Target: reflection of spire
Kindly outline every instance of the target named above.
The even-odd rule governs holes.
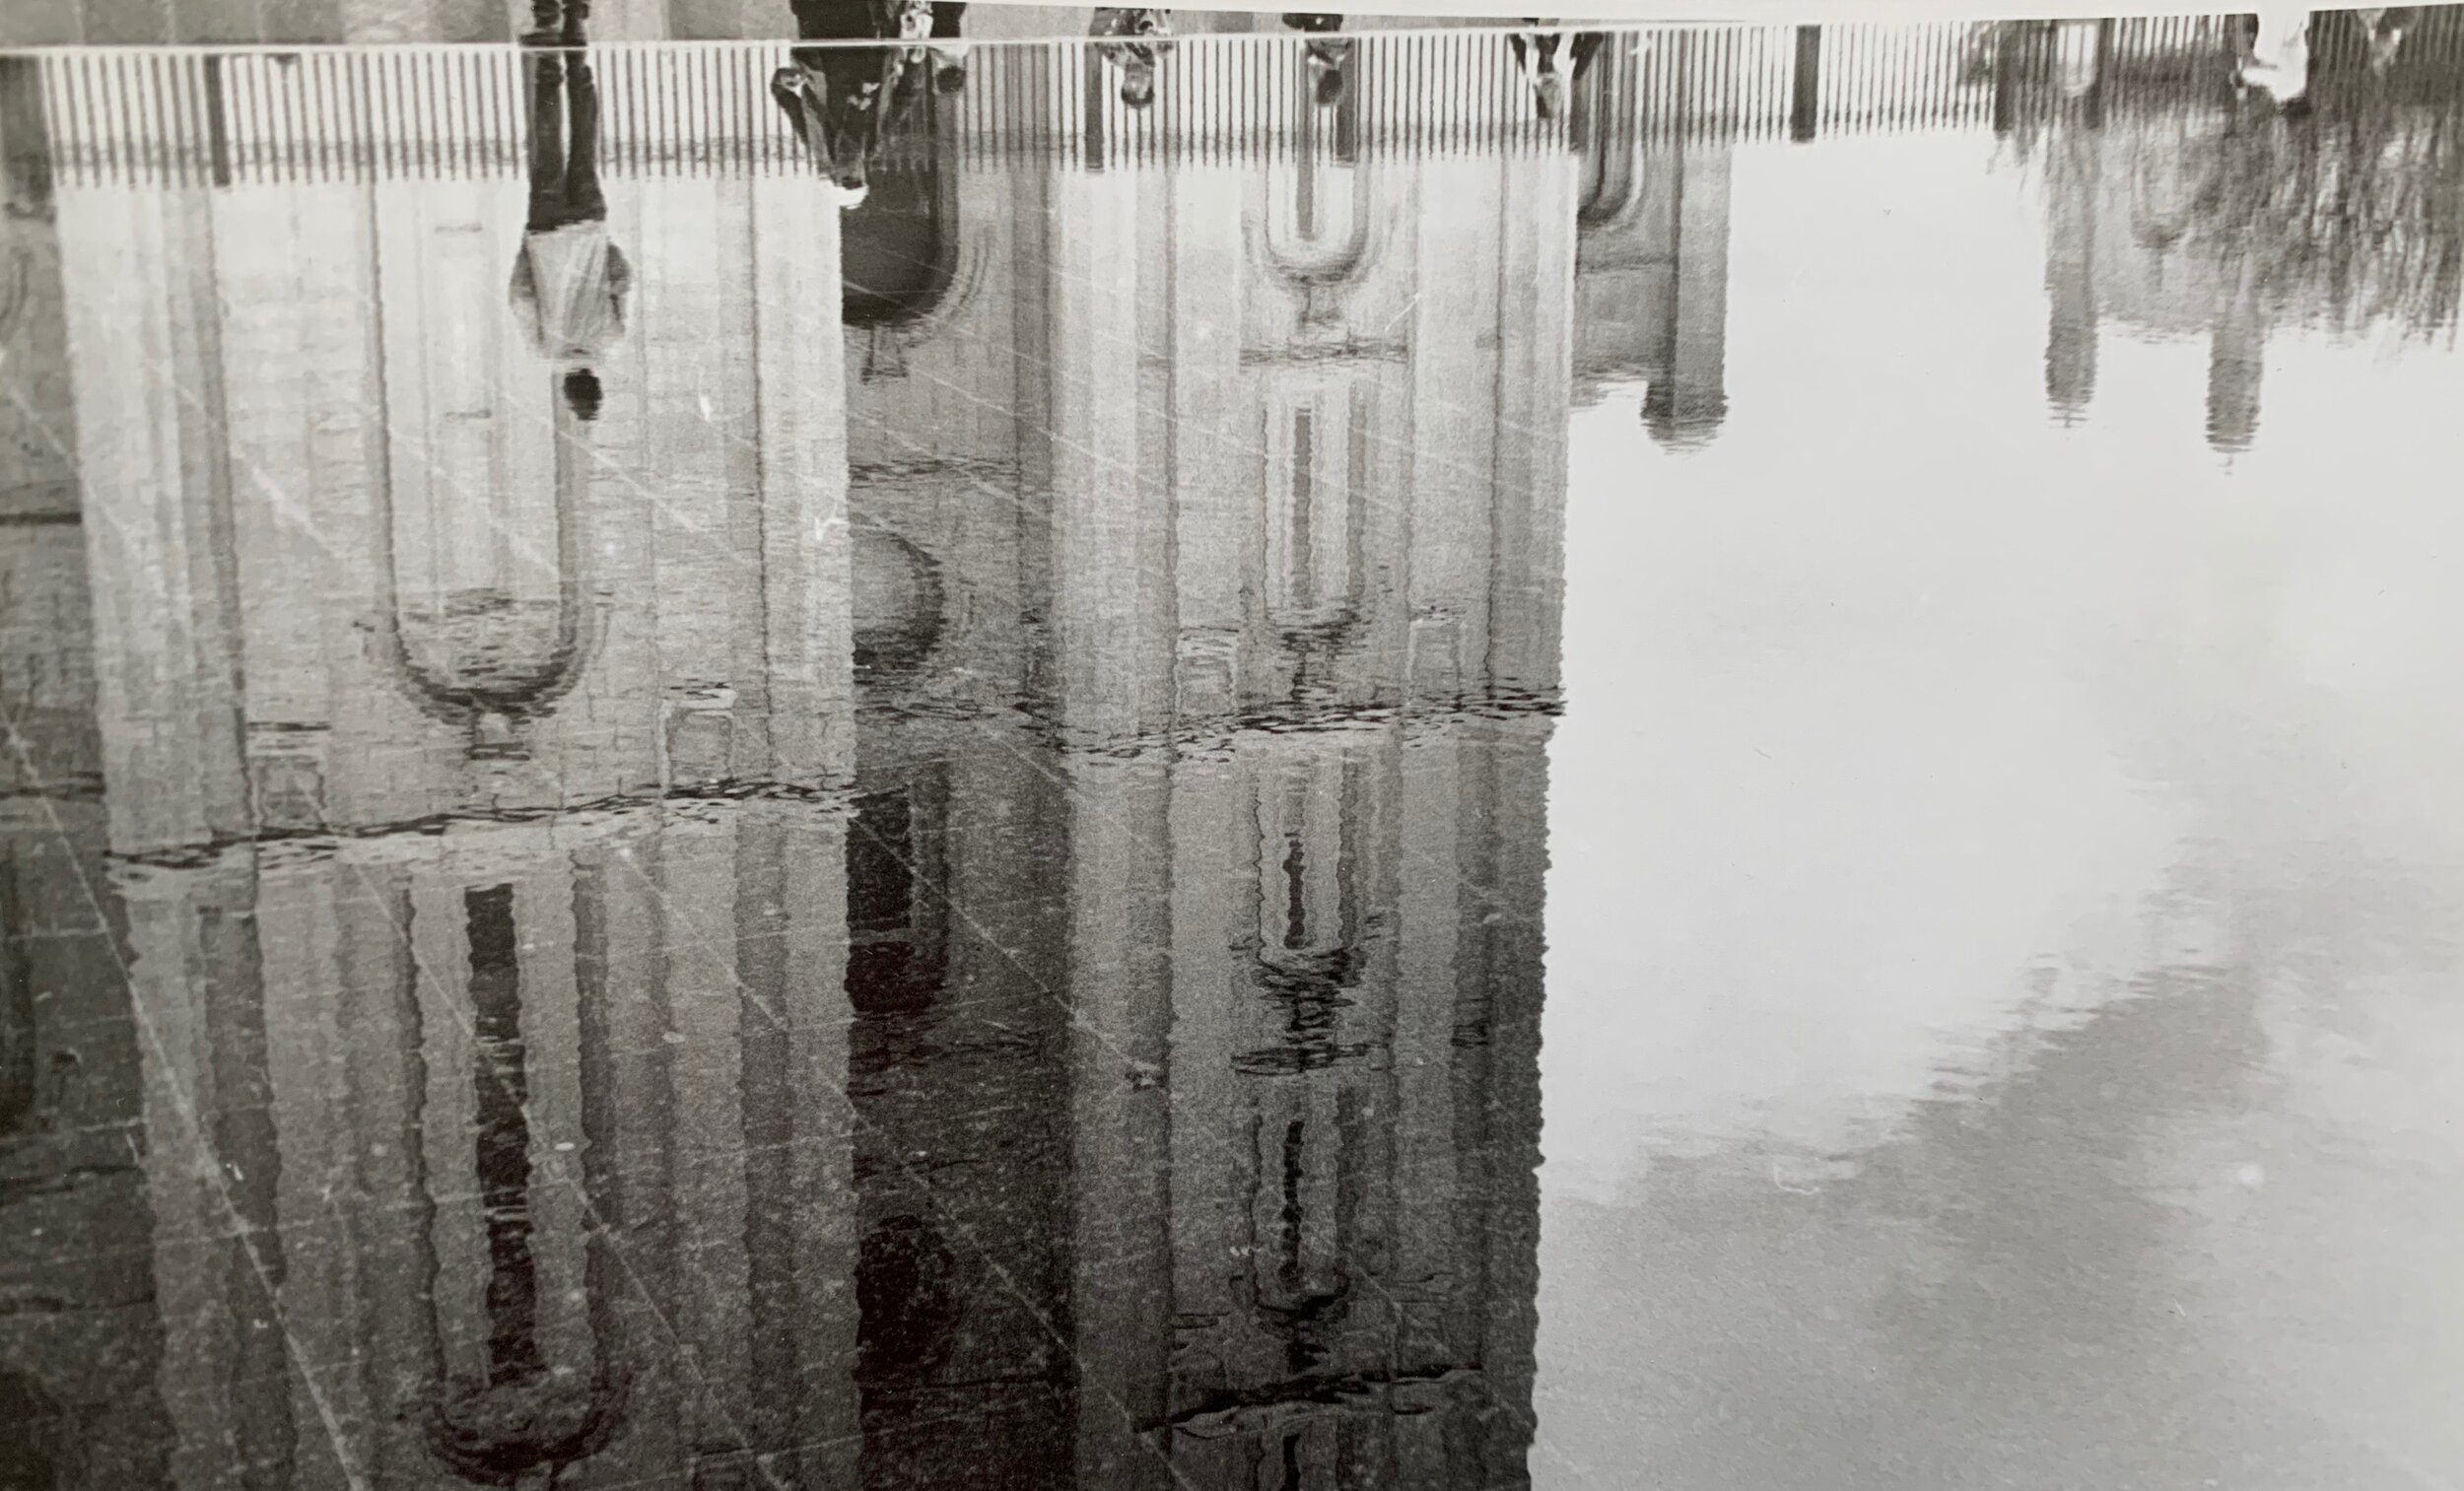
[[[2243,304],[2230,305],[2219,316],[2212,331],[2207,392],[2207,436],[2210,445],[2221,453],[2234,453],[2249,449],[2255,439],[2260,410],[2266,330],[2263,320]]]
[[[2068,130],[2061,135],[2048,167],[2046,281],[2050,315],[2045,358],[2046,393],[2055,417],[2066,425],[2083,418],[2094,392],[2099,334],[2095,256],[2098,172],[2097,137],[2086,131]]]
[[[1729,266],[1730,150],[1725,147],[1689,147],[1670,152],[1663,162],[1646,164],[1646,172],[1658,166],[1671,175],[1666,243],[1670,266],[1651,360],[1658,370],[1644,397],[1643,417],[1655,442],[1672,449],[1697,448],[1715,438],[1725,418],[1725,336]]]

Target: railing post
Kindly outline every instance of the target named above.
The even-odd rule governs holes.
[[[1791,114],[1791,139],[1800,142],[1813,140],[1817,130],[1820,79],[1820,27],[1808,25],[1797,28]]]

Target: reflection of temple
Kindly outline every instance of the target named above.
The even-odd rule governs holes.
[[[925,152],[900,215],[841,220],[799,177],[643,179],[610,193],[640,284],[598,420],[578,422],[513,333],[503,284],[520,215],[513,187],[446,181],[61,190],[57,216],[87,564],[43,564],[58,584],[92,573],[91,688],[61,714],[109,791],[87,808],[89,856],[118,931],[73,978],[108,1005],[116,951],[154,1046],[117,1107],[146,1156],[84,1225],[124,1267],[122,1341],[72,1373],[54,1338],[0,1333],[5,1390],[36,1403],[99,1404],[79,1485],[121,1485],[117,1442],[184,1485],[1250,1486],[1514,1484],[1530,1438],[1543,747],[1554,689],[1576,167],[1552,157],[1361,160],[1335,129],[1273,165],[967,172]],[[38,633],[9,592],[10,677]]]
[[[1725,132],[1648,129],[1659,110],[1643,96],[1646,90],[1692,97],[1716,71],[1709,62],[1711,36],[1679,31],[1645,56],[1613,56],[1599,69],[1588,103],[1597,113],[1584,142],[1584,176],[1576,276],[1575,364],[1580,399],[1594,401],[1611,387],[1640,385],[1645,421],[1657,442],[1675,449],[1700,445],[1714,439],[1726,414],[1725,369],[1732,141]]]
[[[2098,341],[2109,322],[2157,338],[2203,337],[2210,345],[2206,426],[2209,442],[2221,452],[2247,449],[2257,436],[2266,342],[2277,328],[2299,326],[2343,336],[2424,334],[2453,321],[2458,296],[2457,241],[2464,229],[2452,206],[2464,160],[2452,145],[2452,111],[2385,104],[2333,109],[2298,124],[2220,110],[2130,111],[2100,123],[2069,117],[2022,140],[2040,164],[2046,202],[2048,329],[2046,371],[2048,401],[2065,422],[2085,417],[2094,393]]]

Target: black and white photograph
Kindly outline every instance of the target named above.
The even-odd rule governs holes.
[[[1575,18],[1065,8],[940,0],[0,0],[0,1491],[2457,1491],[2464,1460],[2464,5],[2102,16],[1997,6]]]

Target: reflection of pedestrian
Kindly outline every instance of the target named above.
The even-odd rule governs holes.
[[[2310,12],[2300,5],[2287,5],[2281,0],[2258,0],[2255,27],[2238,60],[2237,79],[2244,88],[2264,93],[2282,106],[2292,110],[2305,103],[2311,78]]]
[[[578,53],[541,55],[531,62],[533,83],[528,216],[511,286],[512,305],[536,351],[562,372],[565,399],[580,419],[594,419],[600,403],[600,386],[592,366],[624,330],[624,303],[631,281],[629,264],[609,237],[596,161],[599,102],[589,63]],[[567,36],[579,36],[568,12]]]
[[[1306,44],[1307,61],[1312,76],[1315,102],[1323,108],[1340,103],[1346,91],[1351,41],[1339,34],[1344,20],[1340,14],[1311,13],[1285,13],[1281,19],[1286,27],[1310,36]]]
[[[881,41],[897,45],[797,47],[770,81],[770,94],[819,168],[833,179],[843,207],[859,206],[868,191],[868,163],[888,130],[914,105],[927,71],[937,91],[951,94],[965,86],[965,50],[960,32],[965,4],[933,4],[924,0],[793,0],[798,38],[807,41]]]
[[[532,0],[532,30],[522,38],[526,44],[579,46],[586,42],[585,33],[590,1],[588,0]]]
[[[1123,74],[1120,96],[1125,104],[1141,110],[1152,102],[1161,56],[1172,49],[1170,11],[1158,9],[1098,8],[1088,34],[1096,41],[1100,54]]]
[[[1536,29],[1550,24],[1539,18],[1527,18],[1534,31],[1510,33],[1508,40],[1516,62],[1533,91],[1537,112],[1543,121],[1556,118],[1568,81],[1580,83],[1606,36],[1596,32],[1568,34]]]

